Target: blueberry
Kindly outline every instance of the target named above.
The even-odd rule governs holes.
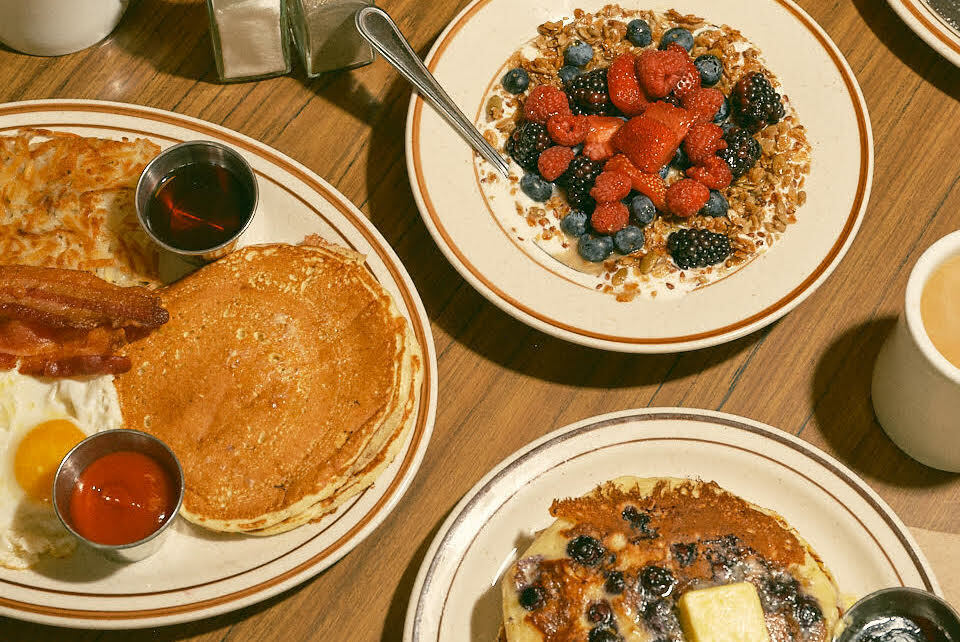
[[[656,212],[655,205],[649,197],[643,194],[637,194],[631,199],[628,207],[634,222],[640,226],[644,226],[649,224],[654,220]]]
[[[702,86],[710,87],[719,82],[722,76],[723,70],[723,64],[717,56],[710,54],[699,55],[693,62],[700,74]]]
[[[701,215],[712,217],[721,217],[726,216],[729,208],[728,202],[722,193],[716,190],[710,190],[710,195],[707,202],[700,211]]]
[[[644,231],[635,225],[628,225],[616,232],[613,237],[614,245],[618,252],[625,255],[630,254],[642,248],[644,244]]]
[[[529,85],[529,75],[523,68],[514,68],[507,72],[502,79],[502,84],[505,90],[514,94],[519,94],[525,92]]]
[[[607,236],[593,236],[588,234],[584,234],[579,238],[578,245],[578,251],[581,257],[588,261],[595,262],[601,262],[608,258],[613,251],[614,247],[613,240]]]
[[[603,546],[597,539],[586,535],[582,535],[575,538],[568,543],[566,552],[572,558],[579,563],[586,566],[593,566],[603,557],[605,550]],[[598,239],[603,239],[607,241],[607,247],[612,251],[612,241],[607,237],[597,237]],[[580,240],[581,256],[583,253],[584,239],[590,238],[584,235]],[[603,258],[605,258],[611,252],[607,251]]]
[[[730,108],[729,99],[725,97],[717,113],[714,117],[713,122],[717,124],[725,123],[730,114]]]
[[[801,627],[808,628],[822,620],[822,613],[818,605],[811,598],[803,597],[796,602],[794,609],[794,615],[797,622]]]
[[[581,154],[585,144],[581,143],[572,148],[573,151],[575,155],[579,155]]]
[[[694,45],[694,37],[690,31],[681,27],[676,27],[667,31],[662,37],[659,49],[666,49],[670,44],[675,43],[680,45],[690,53]]]
[[[604,586],[607,593],[614,594],[622,594],[626,587],[623,574],[621,571],[612,571],[607,577]]]
[[[579,237],[586,233],[589,218],[585,212],[578,210],[573,210],[561,220],[560,225],[561,229],[566,233],[575,237]]]
[[[581,70],[577,67],[573,65],[567,65],[559,68],[558,74],[562,82],[566,85],[570,83],[581,74]]]
[[[581,41],[575,41],[564,50],[564,59],[565,65],[579,67],[583,67],[593,59],[594,51],[590,45]]]
[[[541,586],[535,585],[525,587],[520,593],[519,598],[520,605],[525,609],[530,611],[535,610],[542,606],[544,602],[544,592]]]
[[[666,179],[669,174],[670,169],[670,165],[665,165],[659,170],[658,174],[662,179]]]
[[[632,44],[638,47],[644,47],[650,44],[652,40],[651,30],[647,22],[641,19],[634,19],[627,23],[627,32],[626,37]]]
[[[610,604],[606,600],[592,603],[588,608],[586,613],[588,621],[595,625],[608,624],[611,622],[613,614]]]
[[[622,642],[622,637],[617,634],[616,631],[608,626],[600,626],[590,630],[588,637],[588,642]]]
[[[532,199],[539,202],[545,202],[551,198],[553,191],[552,185],[537,174],[527,173],[521,178],[520,185],[523,192]]]
[[[677,543],[673,544],[672,549],[673,556],[682,568],[690,565],[696,560],[697,554],[697,545],[694,541],[690,543]]]
[[[691,165],[690,161],[682,145],[677,148],[676,152],[670,164],[681,170],[687,170]]]
[[[721,127],[725,137],[730,131],[736,127],[733,123],[727,122],[721,123]]]
[[[676,582],[673,575],[668,569],[656,566],[649,565],[642,570],[640,575],[641,585],[655,595],[659,597],[665,597],[670,594]]]

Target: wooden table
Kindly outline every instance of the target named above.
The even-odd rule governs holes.
[[[628,356],[578,347],[529,329],[487,302],[445,261],[423,225],[410,192],[403,152],[403,128],[411,88],[384,62],[307,82],[299,66],[288,77],[234,85],[217,84],[204,3],[193,0],[143,0],[133,6],[108,42],[61,58],[31,58],[0,48],[0,102],[48,98],[87,98],[131,102],[171,110],[219,123],[267,143],[315,170],[367,213],[396,250],[413,277],[432,320],[440,367],[440,401],[434,435],[420,472],[396,510],[374,534],[332,568],[298,588],[247,609],[200,622],[142,632],[83,632],[37,626],[0,618],[0,638],[7,640],[340,640],[345,641],[400,640],[412,584],[435,531],[465,491],[501,459],[538,436],[570,422],[607,411],[644,406],[702,407],[739,414],[782,428],[830,452],[858,472],[910,525],[960,534],[960,476],[929,470],[905,456],[886,438],[874,418],[869,397],[871,365],[899,310],[911,266],[930,243],[960,226],[960,157],[955,123],[960,122],[960,71],[919,40],[881,0],[799,0],[800,4],[826,29],[850,62],[867,99],[877,146],[872,198],[862,228],[847,257],[823,286],[794,312],[772,326],[724,346],[676,355]],[[391,13],[418,52],[424,55],[438,34],[468,0],[385,0],[380,4]]]

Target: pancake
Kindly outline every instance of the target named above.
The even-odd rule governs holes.
[[[10,136],[0,136],[0,253],[3,263],[85,270],[118,285],[158,285],[158,251],[140,227],[135,214],[134,190],[143,168],[161,150],[156,144],[143,139],[119,141],[82,137],[69,134],[27,129]]]
[[[160,291],[170,322],[126,352],[138,366],[116,383],[126,425],[155,435],[171,446],[183,465],[186,489],[181,515],[209,529],[267,535],[283,532],[322,515],[324,507],[336,505],[340,489],[355,494],[369,485],[397,451],[391,448],[412,425],[422,368],[420,348],[389,295],[366,268],[360,254],[318,241],[316,245],[266,245],[243,248]]]
[[[529,642],[598,639],[589,632],[608,625],[596,623],[598,610],[612,610],[611,639],[644,641],[685,639],[677,617],[676,601],[688,591],[747,581],[757,588],[771,640],[829,641],[842,609],[841,597],[833,577],[811,547],[776,513],[754,505],[719,487],[716,483],[688,479],[623,477],[607,482],[583,497],[555,501],[549,512],[558,519],[539,534],[502,579],[504,629],[502,636],[509,642]],[[594,622],[588,618],[593,606]]]

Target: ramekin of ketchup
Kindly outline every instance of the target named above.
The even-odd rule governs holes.
[[[174,454],[165,444],[152,436],[138,431],[121,429],[97,433],[84,440],[66,455],[57,472],[54,484],[54,506],[62,522],[75,536],[116,561],[137,561],[155,552],[160,544],[159,536],[173,522],[182,502],[184,488],[182,471]]]

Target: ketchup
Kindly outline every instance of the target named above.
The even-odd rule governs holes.
[[[93,461],[80,475],[71,495],[69,506],[70,522],[77,533],[94,542],[110,545],[122,545],[138,541],[152,534],[171,516],[175,507],[177,493],[172,479],[165,469],[151,457],[134,451],[120,451],[108,454]]]

